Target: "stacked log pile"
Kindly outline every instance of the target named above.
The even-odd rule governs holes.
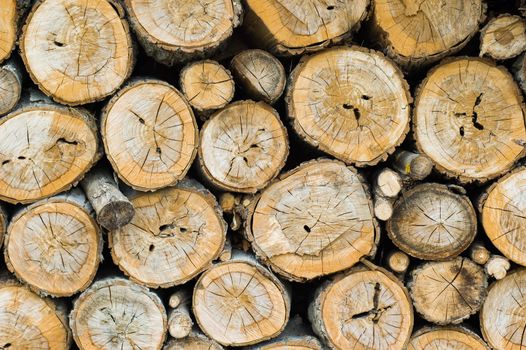
[[[526,348],[526,117],[526,0],[467,0],[0,0],[0,245],[5,259],[0,265],[0,349],[161,350],[199,349],[295,350],[427,350],[431,349],[512,350]]]

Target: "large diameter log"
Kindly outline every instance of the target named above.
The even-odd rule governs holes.
[[[95,282],[75,300],[68,320],[76,343],[80,350],[119,349],[132,349],[155,350],[161,349],[166,334],[167,322],[166,312],[162,303],[158,296],[142,286],[121,278],[110,278]]]
[[[526,21],[520,16],[506,14],[502,14],[497,17],[492,19],[481,31],[480,50],[480,56],[487,56],[499,60],[509,59],[517,56],[521,53],[526,50]]]
[[[458,326],[448,326],[444,327],[425,327],[414,333],[408,346],[408,350],[448,349],[463,350],[490,350],[487,344],[475,333],[464,327]]]
[[[385,49],[387,54],[399,64],[406,68],[412,68],[434,62],[450,54],[457,52],[462,49],[477,32],[485,17],[486,5],[482,0],[452,0],[444,1],[438,0],[398,1],[383,0],[374,2],[375,8],[372,19],[373,32],[378,35],[374,39],[380,42]]]
[[[519,167],[490,186],[482,196],[480,208],[481,220],[485,233],[495,247],[505,256],[516,263],[522,265],[526,265],[526,239],[524,232],[526,225],[524,213],[526,209],[526,167]]]
[[[518,350],[523,349],[526,345],[526,336],[524,336],[526,325],[526,320],[523,307],[526,303],[526,274],[526,269],[518,269],[504,278],[495,282],[489,287],[487,297],[480,312],[480,325],[483,337],[493,349]]]
[[[220,263],[215,265],[201,275],[195,286],[192,305],[195,318],[201,329],[210,337],[224,346],[240,346],[254,344],[275,337],[281,333],[287,324],[290,308],[290,297],[287,291],[280,281],[269,271],[260,265],[251,257],[237,253],[230,261]]]
[[[80,190],[76,189],[67,193],[43,200],[26,207],[12,217],[6,237],[4,255],[8,269],[12,272],[22,281],[28,284],[31,289],[42,295],[50,295],[56,297],[70,296],[88,287],[93,280],[102,256],[102,238],[99,227],[91,215],[92,209],[89,203]]]
[[[114,93],[129,76],[133,68],[134,61],[132,43],[128,27],[123,18],[124,12],[118,3],[110,0],[93,1],[87,0],[43,0],[36,3],[27,19],[20,42],[21,55],[32,79],[46,95],[51,96],[55,101],[69,105],[80,105],[100,100]]]
[[[454,257],[469,247],[475,237],[477,229],[477,223],[475,211],[469,199],[464,195],[453,192],[447,186],[433,183],[427,183],[416,186],[402,195],[395,204],[393,215],[386,225],[388,236],[395,244],[399,248],[410,255],[420,259],[429,260],[439,260]]]
[[[501,175],[510,169],[515,162],[525,154],[526,129],[524,122],[525,115],[522,95],[512,77],[504,67],[498,67],[489,61],[478,58],[461,58],[449,59],[431,70],[419,88],[415,100],[415,109],[413,117],[414,132],[418,148],[435,162],[437,170],[451,177],[456,177],[463,182],[476,181],[483,182]]]
[[[147,54],[159,62],[170,66],[193,59],[208,56],[221,47],[232,34],[235,27],[240,24],[242,12],[241,3],[237,0],[214,0],[205,2],[198,0],[156,0],[147,2],[139,0],[124,0],[130,23],[139,41]]]
[[[223,347],[200,332],[194,331],[188,336],[182,339],[173,339],[167,342],[167,344],[163,348],[163,350],[223,350]]]
[[[310,1],[270,0],[247,0],[244,5],[247,12],[244,21],[244,29],[254,37],[259,43],[275,53],[282,55],[297,55],[318,50],[348,38],[354,30],[358,29],[361,21],[366,18],[369,5],[369,0],[327,2],[319,0]]]
[[[320,336],[331,349],[382,350],[400,350],[405,349],[409,341],[413,325],[413,310],[407,290],[399,280],[390,273],[380,268],[370,269],[361,267],[352,269],[347,273],[324,283],[316,292],[315,298],[309,307],[309,318],[316,334]]]
[[[197,152],[198,132],[196,121],[190,106],[181,93],[172,86],[162,81],[150,79],[141,79],[133,82],[122,89],[108,102],[103,111],[101,119],[101,132],[107,157],[120,179],[127,184],[137,190],[148,191],[174,185],[185,176]]]
[[[18,62],[12,59],[0,67],[0,90],[2,93],[0,96],[0,115],[10,112],[16,105],[19,102],[22,91],[22,83],[23,69]]]
[[[109,244],[114,263],[134,281],[154,288],[161,287],[169,287],[187,282],[208,267],[222,253],[226,232],[226,224],[223,220],[221,211],[214,197],[206,190],[191,183],[185,186],[185,181],[176,188],[171,187],[151,193],[137,193],[129,197],[137,213],[129,224],[109,233]]]
[[[98,138],[94,119],[85,111],[48,104],[49,105],[29,105],[16,110],[0,120],[0,150],[0,199],[13,203],[29,203],[58,193],[68,189],[74,184],[78,182],[91,167],[100,158]]]
[[[289,151],[287,132],[277,112],[270,106],[263,102],[257,102],[246,100],[232,103],[221,110],[213,114],[202,127],[198,151],[199,159],[199,168],[203,176],[215,187],[228,191],[247,193],[253,193],[265,187],[270,181],[276,177],[284,165]]]
[[[362,257],[373,254],[376,249],[378,230],[372,211],[372,205],[367,186],[354,169],[338,161],[321,159],[304,163],[298,167],[280,176],[280,180],[275,182],[265,189],[251,208],[250,216],[247,221],[247,237],[252,243],[252,247],[260,259],[281,275],[291,280],[304,281],[346,269],[357,263]]]
[[[479,311],[487,292],[487,277],[482,267],[467,258],[458,257],[452,260],[426,263],[413,270],[408,285],[415,309],[422,317],[431,322],[442,325],[451,324],[457,324]]]
[[[50,299],[40,297],[27,288],[11,280],[3,280],[0,284],[0,348],[5,349],[33,349],[66,350],[70,349],[71,337],[67,323],[67,317],[64,305],[56,303]]]
[[[17,38],[18,30],[17,24],[18,18],[17,0],[4,0],[0,9],[0,31],[2,34],[2,39],[0,42],[0,63],[8,58],[9,58],[15,46]]]
[[[410,104],[412,100],[407,84],[397,66],[379,52],[354,46],[332,48],[305,58],[299,63],[291,74],[285,99],[288,113],[295,131],[309,144],[345,162],[359,166],[374,165],[383,160],[404,140],[406,134],[409,130]]]

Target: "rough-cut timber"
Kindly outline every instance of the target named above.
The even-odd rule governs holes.
[[[134,65],[134,54],[128,26],[123,18],[124,13],[118,2],[105,0],[38,0],[27,18],[20,42],[21,55],[31,77],[41,90],[56,101],[68,105],[80,105],[100,100],[116,91],[119,87],[130,75]]]
[[[393,217],[387,222],[386,228],[390,239],[401,249],[410,255],[420,259],[429,260],[440,260],[456,256],[469,247],[475,237],[477,230],[477,223],[475,211],[469,199],[464,195],[456,193],[444,185],[432,183],[426,183],[414,187],[410,190],[402,194],[395,204]]]
[[[13,59],[10,60],[2,66],[0,66],[0,115],[10,112],[16,105],[19,102],[22,91],[22,82],[23,70],[19,63]]]
[[[210,339],[201,333],[194,330],[190,335],[182,339],[173,339],[167,342],[163,349],[164,350],[223,350],[223,347],[216,342]]]
[[[12,349],[33,349],[66,350],[70,349],[71,337],[67,324],[66,308],[62,305],[55,303],[49,299],[40,297],[28,289],[11,280],[1,280],[0,285],[0,347],[7,350]]]
[[[394,152],[392,165],[394,169],[398,171],[402,176],[407,177],[412,180],[422,180],[426,178],[432,172],[433,168],[433,162],[426,156],[421,154],[408,151],[404,150],[399,150]]]
[[[183,68],[180,73],[179,82],[181,90],[190,104],[194,109],[202,118],[206,119],[212,112],[225,106],[233,99],[235,90],[235,85],[230,71],[216,61],[209,60],[191,62]]]
[[[202,127],[198,152],[199,156],[199,169],[210,184],[223,190],[246,193],[253,193],[265,187],[270,181],[276,177],[284,165],[287,157],[289,148],[287,132],[278,114],[272,107],[265,103],[246,100],[232,103],[221,110],[213,114]]]
[[[127,349],[160,350],[166,336],[167,320],[166,313],[160,298],[146,288],[121,278],[107,278],[94,283],[76,299],[69,317],[69,323],[75,341],[80,350],[93,350],[106,349],[110,350]]]
[[[259,44],[280,55],[297,55],[318,50],[348,38],[354,30],[358,29],[361,21],[366,18],[370,0],[344,1],[337,1],[311,0],[307,1],[297,0],[246,0],[244,4],[247,12],[244,21],[244,28],[246,32],[251,34]]]
[[[195,318],[201,329],[211,338],[225,346],[238,346],[254,344],[275,337],[282,332],[288,322],[290,307],[290,297],[287,291],[280,281],[265,268],[257,263],[255,259],[236,250],[232,260],[215,265],[201,275],[195,286],[192,305]]]
[[[413,311],[407,290],[399,280],[388,272],[371,264],[371,268],[356,267],[344,275],[339,275],[331,281],[325,282],[316,292],[315,299],[309,307],[309,318],[315,333],[325,340],[331,349],[380,350],[404,350],[408,344],[413,326]]]
[[[518,269],[501,280],[493,283],[488,290],[488,295],[484,304],[480,312],[480,323],[482,334],[484,338],[492,348],[496,349],[513,350],[522,350],[526,345],[526,338],[525,334],[526,324],[526,319],[524,316],[524,306],[526,303],[526,274],[526,269]]]
[[[262,100],[267,103],[273,104],[279,99],[283,92],[286,84],[287,77],[283,66],[279,60],[266,51],[258,49],[245,50],[234,56],[230,63],[231,68],[236,81],[250,97],[256,100]]]
[[[109,244],[114,262],[134,281],[152,287],[169,287],[187,282],[209,266],[222,252],[226,233],[226,224],[223,220],[221,211],[213,195],[194,181],[183,181],[176,187],[170,187],[151,193],[135,193],[129,197],[136,212],[130,224],[109,233]]]
[[[431,70],[417,91],[413,118],[414,130],[418,148],[435,162],[437,170],[449,176],[458,178],[463,182],[479,181],[483,182],[501,175],[510,169],[517,160],[525,154],[526,132],[524,117],[523,99],[519,89],[506,69],[495,65],[489,61],[478,58],[460,57],[448,60]]]
[[[411,68],[434,62],[450,54],[457,52],[464,47],[471,38],[478,32],[479,26],[485,18],[486,4],[481,0],[411,0],[407,1],[397,0],[376,0],[374,6],[372,24],[375,41],[380,43],[388,55],[405,68]]]
[[[155,0],[151,1],[133,0],[124,0],[129,21],[146,53],[157,61],[170,66],[193,59],[210,55],[219,48],[233,34],[233,29],[239,25],[241,20],[242,8],[239,0],[213,0],[209,1],[197,0]]]
[[[15,46],[17,37],[18,29],[17,23],[19,15],[17,5],[17,0],[3,0],[2,5],[0,8],[0,32],[1,36],[0,45],[0,62],[2,62],[8,58],[9,58]]]
[[[172,86],[160,80],[146,79],[141,79],[133,82],[122,89],[109,101],[102,114],[101,121],[101,132],[107,157],[121,180],[135,189],[143,191],[149,191],[169,186],[174,185],[185,176],[197,152],[198,132],[196,121],[190,106],[181,93]]]
[[[410,103],[412,99],[402,73],[391,61],[378,52],[354,46],[332,48],[305,58],[299,63],[291,74],[286,96],[287,111],[295,131],[309,144],[346,162],[359,166],[374,165],[383,160],[402,142],[409,129]]]
[[[497,60],[503,60],[512,58],[517,56],[521,53],[526,50],[526,22],[522,17],[514,15],[504,14],[491,20],[481,31],[480,56],[488,56]]]
[[[452,260],[426,263],[412,270],[410,280],[407,285],[416,310],[422,317],[431,322],[442,325],[451,324],[457,324],[479,311],[486,295],[487,287],[487,277],[482,267],[467,258],[458,257]]]
[[[372,205],[367,186],[354,169],[338,161],[321,159],[304,163],[298,167],[280,176],[280,179],[266,188],[252,206],[246,229],[248,239],[252,242],[252,247],[260,259],[281,275],[291,280],[304,281],[343,270],[357,263],[362,257],[374,254],[378,236],[378,229],[372,213]]]
[[[490,350],[487,344],[475,333],[464,327],[458,326],[448,326],[446,327],[425,327],[414,333],[408,346],[408,350],[429,350],[433,349],[462,350]]]
[[[42,104],[36,105],[31,104],[22,106],[7,116],[0,119],[0,150],[0,199],[12,203],[27,203],[51,196],[67,189],[79,181],[82,177],[100,157],[98,137],[94,120],[87,112],[50,104]]]
[[[7,267],[12,272],[22,281],[28,284],[33,290],[42,295],[49,295],[57,297],[69,296],[85,289],[91,284],[97,270],[102,254],[102,237],[98,226],[91,214],[92,208],[82,192],[78,188],[69,192],[37,202],[23,209],[13,216],[9,225],[5,241],[4,255]]]
[[[521,265],[526,266],[526,239],[524,232],[526,225],[524,213],[526,209],[526,167],[519,167],[511,173],[503,177],[493,184],[487,190],[481,197],[479,210],[484,231],[495,247],[509,259]]]

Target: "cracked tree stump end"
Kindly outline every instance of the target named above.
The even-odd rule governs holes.
[[[297,134],[309,144],[347,163],[362,166],[374,165],[383,160],[403,141],[409,129],[411,94],[402,73],[395,64],[378,52],[360,47],[354,46],[332,48],[302,59],[291,74],[285,100],[288,113],[293,127]]]
[[[20,99],[22,93],[23,69],[18,62],[12,59],[0,67],[0,91],[2,92],[0,95],[0,115],[3,115],[11,111],[16,106]]]
[[[506,60],[517,56],[526,50],[526,22],[522,17],[514,15],[504,14],[493,19],[481,30],[480,56],[488,56],[497,60]]]
[[[448,349],[463,350],[490,350],[487,344],[475,333],[462,326],[453,326],[435,327],[425,327],[419,330],[414,333],[408,346],[408,350]]]
[[[173,186],[186,175],[197,152],[198,132],[196,121],[190,106],[181,93],[168,83],[159,80],[147,79],[140,79],[130,83],[122,89],[108,102],[103,111],[101,119],[101,132],[107,157],[119,178],[128,185],[137,190],[146,191],[151,191],[168,186]]]

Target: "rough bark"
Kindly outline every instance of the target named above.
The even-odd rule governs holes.
[[[107,157],[120,179],[128,185],[138,190],[149,191],[174,185],[185,176],[197,152],[198,132],[196,121],[190,106],[181,93],[168,83],[159,80],[147,79],[137,79],[119,91],[108,103],[103,110],[101,118],[101,132]]]
[[[444,62],[431,70],[418,89],[415,100],[415,108],[413,116],[414,132],[418,148],[435,162],[437,170],[448,176],[455,177],[464,182],[483,182],[501,175],[508,171],[516,161],[525,154],[526,135],[524,106],[521,93],[511,76],[505,68],[496,66],[488,60],[477,58],[458,57]],[[502,111],[506,113],[503,118]]]
[[[97,101],[114,93],[130,75],[134,64],[134,52],[128,26],[123,17],[125,13],[117,2],[110,0],[93,1],[85,0],[68,1],[64,0],[39,0],[33,7],[26,21],[20,41],[21,55],[30,76],[43,92],[58,102],[69,105],[79,105]]]
[[[508,14],[502,14],[488,22],[481,31],[480,36],[480,56],[488,56],[497,60],[506,60],[517,56],[521,53],[526,50],[526,22],[522,17]]]
[[[402,73],[395,64],[378,52],[355,46],[334,48],[303,58],[290,75],[285,99],[288,115],[297,134],[309,144],[347,163],[359,166],[374,165],[387,158],[402,141],[409,130],[410,106],[412,99]],[[374,81],[374,84],[362,83]]]
[[[467,350],[491,350],[488,346],[476,333],[461,326],[435,327],[424,327],[414,333],[408,346],[408,350],[444,349]]]
[[[9,113],[17,104],[19,102],[22,91],[23,73],[23,69],[15,59],[11,59],[0,67],[0,91],[2,92],[0,96],[0,116]]]

